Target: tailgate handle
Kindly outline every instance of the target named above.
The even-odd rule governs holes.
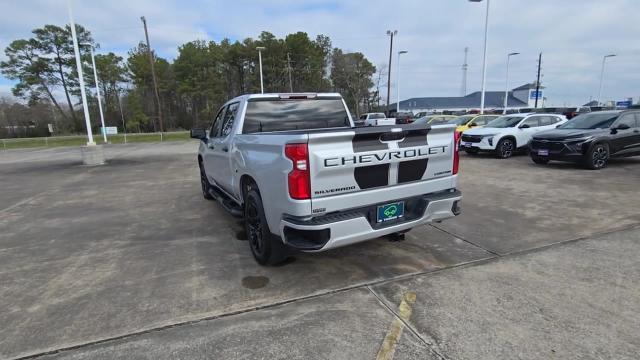
[[[403,140],[405,137],[405,133],[406,132],[403,131],[399,132],[390,132],[384,133],[380,135],[380,141],[385,142],[392,141],[396,141]]]

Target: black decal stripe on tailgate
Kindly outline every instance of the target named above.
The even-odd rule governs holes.
[[[358,133],[354,135],[352,142],[353,149],[354,153],[367,152],[383,150],[387,150],[389,146],[385,143],[382,143],[379,139],[381,133],[378,132],[374,133]]]
[[[406,131],[404,140],[398,143],[399,148],[415,147],[428,145],[427,136],[429,132],[429,129],[422,129],[418,130],[414,130]]]
[[[417,181],[422,179],[427,168],[428,158],[423,158],[425,159],[420,159],[401,162],[398,168],[398,183],[405,183],[410,182]]]
[[[354,177],[358,185],[362,189],[367,189],[376,187],[387,186],[388,182],[389,164],[383,164],[368,166],[358,167],[354,169]]]
[[[354,178],[360,189],[366,189],[378,187],[387,186],[388,182],[389,164],[378,164],[380,165],[363,166],[354,168]],[[366,133],[356,133],[353,138],[352,143],[354,153],[358,153],[385,150],[389,149],[388,145],[380,141],[380,133],[376,131],[376,132]]]

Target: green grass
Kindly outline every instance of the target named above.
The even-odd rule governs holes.
[[[28,148],[78,146],[85,145],[87,141],[87,136],[68,136],[41,138],[27,138],[5,139],[0,139],[0,149],[13,149]],[[159,133],[126,134],[127,143],[140,143],[178,141],[190,140],[189,132],[184,132],[171,132],[162,134],[162,140]],[[125,134],[119,134],[117,135],[107,135],[108,142],[112,144],[125,144]],[[98,144],[104,144],[102,134],[94,134],[94,141]]]

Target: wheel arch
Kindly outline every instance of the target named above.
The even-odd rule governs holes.
[[[505,139],[509,139],[513,141],[514,143],[514,148],[518,149],[518,145],[517,140],[515,136],[511,134],[507,135],[505,135],[499,138],[497,142],[496,143],[496,149],[497,147],[497,146],[501,141]]]
[[[260,192],[260,190],[257,182],[251,175],[247,174],[243,174],[240,179],[239,183],[240,187],[241,202],[244,203],[244,200],[249,189],[253,186]]]

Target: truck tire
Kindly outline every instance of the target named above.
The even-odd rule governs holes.
[[[207,178],[202,162],[199,162],[200,179],[203,197],[208,200],[212,200],[213,198],[210,193],[211,186]]]
[[[245,229],[251,251],[256,261],[262,265],[275,265],[280,263],[288,257],[288,250],[284,243],[270,232],[264,212],[263,205],[260,194],[257,189],[252,188],[247,191],[244,203],[244,217]]]

